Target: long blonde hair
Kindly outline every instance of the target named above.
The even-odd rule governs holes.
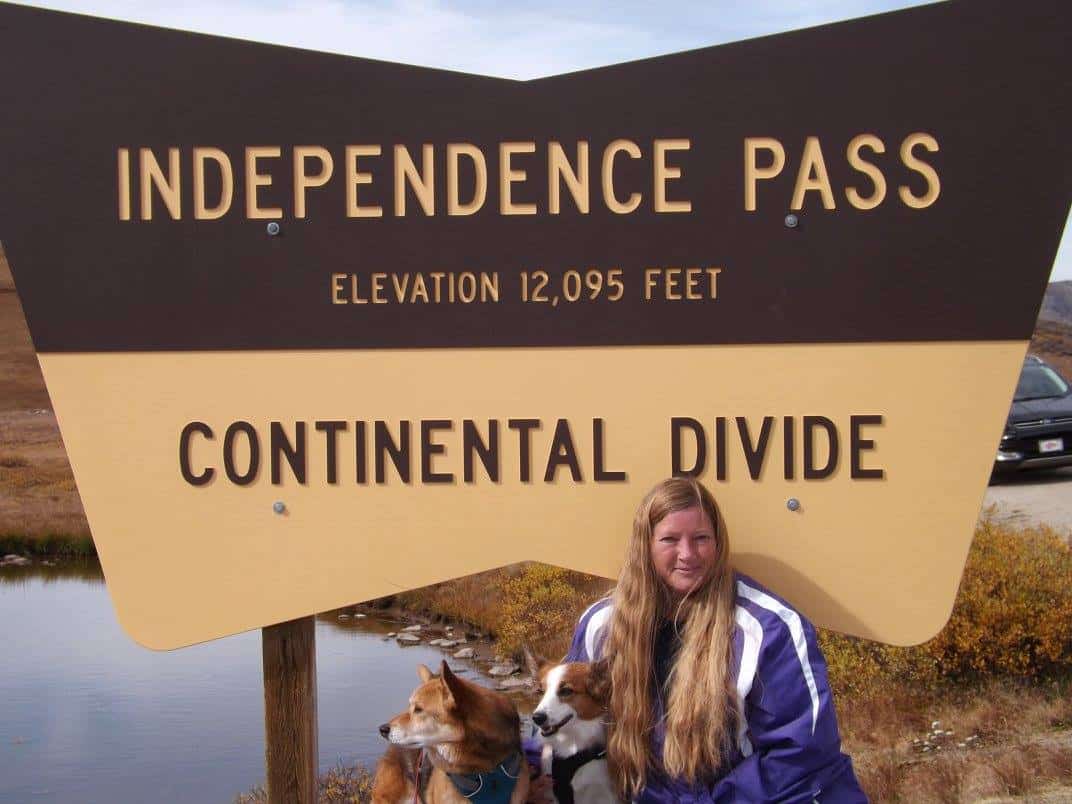
[[[730,753],[739,720],[736,689],[732,674],[735,593],[728,538],[715,501],[710,492],[694,478],[671,478],[656,485],[643,499],[635,515],[631,540],[613,597],[613,608],[604,652],[610,662],[612,687],[608,758],[619,789],[628,799],[638,795],[649,773],[660,765],[671,776],[692,784],[710,777]],[[668,514],[699,506],[713,523],[715,539],[715,564],[709,577],[682,600],[675,600],[656,572],[650,556],[654,527]],[[665,738],[662,757],[652,756],[651,738],[655,723],[654,643],[659,624],[672,620],[681,640],[667,683],[669,694],[665,696]]]

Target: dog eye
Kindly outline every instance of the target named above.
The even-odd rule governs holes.
[[[416,714],[423,712],[423,711],[422,707],[418,706],[414,706],[413,711]]]
[[[565,698],[570,696],[574,693],[573,689],[567,686],[564,686],[559,689],[559,697]]]

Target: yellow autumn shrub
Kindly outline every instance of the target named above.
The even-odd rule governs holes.
[[[566,652],[578,614],[582,611],[587,601],[578,589],[578,574],[545,564],[531,563],[526,565],[518,576],[505,581],[502,586],[501,616],[498,633],[500,650],[505,654],[517,652],[524,643],[549,658],[559,658]]]
[[[894,680],[922,686],[999,677],[1034,678],[1072,672],[1072,550],[1067,540],[1048,527],[1016,528],[985,517],[977,527],[950,619],[941,632],[928,642],[909,648],[898,648],[824,631],[820,641],[828,663],[831,682],[838,691],[861,692]]]
[[[945,628],[924,646],[944,677],[958,679],[964,677],[1006,675],[1034,677],[1072,669],[1072,553],[1068,541],[1046,527],[1020,529],[998,524],[987,518],[978,526],[951,618]]]

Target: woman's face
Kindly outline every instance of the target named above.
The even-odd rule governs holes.
[[[668,514],[654,526],[651,547],[651,559],[656,572],[671,592],[677,595],[685,595],[703,583],[711,573],[716,561],[716,546],[714,524],[699,505]]]

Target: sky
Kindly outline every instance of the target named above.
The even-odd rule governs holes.
[[[905,0],[707,0],[620,0],[610,3],[587,0],[544,0],[535,3],[500,0],[193,0],[166,3],[153,0],[48,0],[23,4],[277,44],[502,77],[528,79],[712,45],[919,5]],[[1051,279],[1072,280],[1072,238],[1066,230]]]

